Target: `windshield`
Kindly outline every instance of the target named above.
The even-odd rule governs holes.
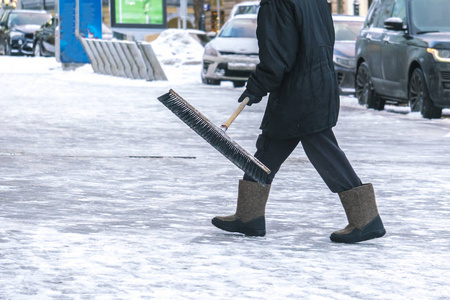
[[[411,2],[411,9],[412,23],[415,28],[417,33],[434,32],[450,32],[450,9],[449,0],[415,0]]]
[[[40,13],[11,13],[9,18],[8,25],[11,27],[23,25],[42,25],[48,21],[51,17],[51,15],[50,14]]]
[[[335,21],[334,25],[335,29],[335,40],[338,41],[355,41],[364,23],[363,21],[359,22],[360,21]]]
[[[242,6],[237,7],[236,12],[235,10],[234,16],[244,14],[257,14],[259,10],[259,5],[250,5],[246,6],[242,5]]]
[[[221,31],[218,36],[225,38],[256,38],[256,31],[257,23],[256,19],[233,19],[225,25]]]

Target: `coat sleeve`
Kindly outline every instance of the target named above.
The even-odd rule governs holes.
[[[264,96],[269,92],[273,92],[278,90],[285,77],[293,67],[299,52],[299,43],[300,39],[298,27],[299,23],[296,19],[293,6],[289,0],[262,0],[257,22],[257,34],[259,50],[259,56],[260,62],[257,66],[255,71],[251,74],[247,84],[247,89],[253,94],[260,96]]]

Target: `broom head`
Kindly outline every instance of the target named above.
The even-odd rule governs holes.
[[[229,137],[224,130],[215,125],[185,100],[171,89],[168,93],[160,96],[158,100],[163,104],[200,136],[210,144],[223,155],[257,182],[265,186],[267,177],[270,172],[268,168]]]

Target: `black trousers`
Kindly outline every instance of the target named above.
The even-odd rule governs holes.
[[[275,176],[283,163],[289,156],[297,146],[300,141],[309,160],[332,192],[337,193],[349,190],[362,185],[362,183],[344,153],[339,147],[332,128],[324,131],[299,138],[285,139],[278,139],[270,138],[262,134],[258,137],[256,145],[257,150],[254,156],[270,169],[271,173],[268,177],[266,183],[271,184]],[[251,181],[255,181],[245,173],[244,180]]]

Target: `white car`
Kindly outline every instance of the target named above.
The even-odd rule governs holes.
[[[238,15],[247,14],[257,14],[259,10],[260,6],[260,1],[245,1],[234,5],[230,13],[229,18],[230,19],[231,19]]]
[[[256,70],[256,66],[259,62],[258,45],[256,34],[257,20],[255,15],[247,14],[249,15],[239,15],[227,21],[217,36],[206,45],[203,56],[202,82],[206,84],[216,85],[220,85],[221,81],[232,81],[235,87],[243,87],[252,71]]]

